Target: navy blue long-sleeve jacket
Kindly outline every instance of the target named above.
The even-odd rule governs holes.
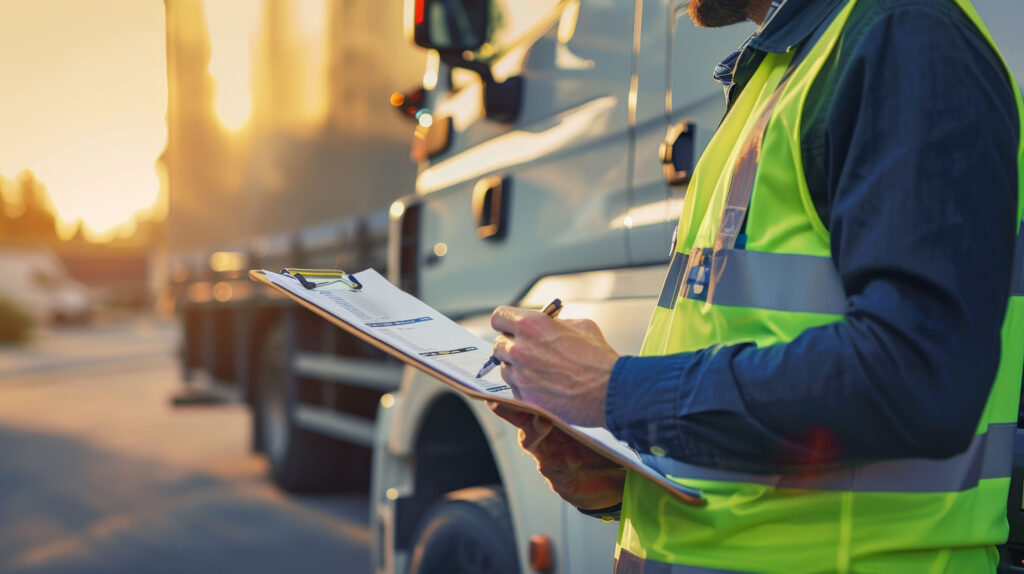
[[[1012,87],[996,53],[951,0],[862,0],[856,5],[839,45],[812,86],[801,128],[805,173],[817,211],[831,234],[831,252],[849,300],[845,321],[807,330],[792,342],[763,348],[742,344],[660,357],[622,357],[614,367],[606,400],[607,425],[612,432],[645,453],[656,444],[677,460],[722,469],[770,473],[905,457],[945,458],[965,449],[972,437],[1000,361],[1000,330],[1006,307],[1016,230],[1018,121]],[[736,61],[731,100],[767,52],[781,52],[804,41],[842,0],[788,0]]]

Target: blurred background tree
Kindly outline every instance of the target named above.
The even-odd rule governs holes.
[[[4,189],[6,185],[4,178],[0,177],[0,238],[7,237],[10,233],[9,227],[10,223],[10,218],[8,212],[8,207]]]
[[[105,241],[90,240],[84,221],[80,217],[69,228],[70,236],[62,237],[58,230],[58,215],[47,187],[32,170],[24,169],[13,178],[0,176],[0,254],[5,249],[45,249],[54,253],[66,267],[71,276],[101,294],[106,306],[144,307],[149,301],[149,260],[152,250],[163,242],[164,224],[162,218],[141,211],[122,225],[116,235]],[[28,325],[23,325],[21,314],[11,302],[0,303],[0,341],[11,342],[22,340],[27,336]]]
[[[32,171],[26,169],[21,171],[16,177],[17,191],[21,212],[19,216],[11,220],[11,228],[12,234],[26,239],[50,242],[56,239],[56,219],[53,213],[53,207],[45,185],[40,181]]]

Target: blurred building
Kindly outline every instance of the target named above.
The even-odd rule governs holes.
[[[322,27],[302,27],[298,10],[309,8],[310,0],[261,0],[258,27],[250,49],[251,112],[245,125],[230,131],[217,116],[215,105],[217,84],[209,69],[213,48],[203,0],[165,0],[167,35],[168,113],[168,144],[159,162],[169,200],[168,245],[175,252],[200,250],[263,234],[280,232],[384,209],[395,197],[412,192],[416,168],[407,159],[413,125],[390,108],[389,94],[415,86],[422,76],[424,55],[402,36],[402,0],[360,0],[322,1]],[[407,186],[375,185],[378,180],[394,182],[396,171]]]

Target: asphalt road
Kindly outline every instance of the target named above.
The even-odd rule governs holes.
[[[268,573],[272,572],[357,573],[370,571],[367,494],[296,497],[280,491],[265,479],[265,462],[248,451],[248,414],[239,405],[172,409],[168,399],[177,386],[178,374],[173,356],[176,335],[173,324],[138,318],[43,333],[26,348],[0,348],[0,573]]]

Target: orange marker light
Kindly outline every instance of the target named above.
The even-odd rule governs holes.
[[[554,565],[553,546],[552,542],[549,536],[545,535],[532,535],[529,541],[529,555],[531,568],[537,572],[546,573],[551,571]]]
[[[404,95],[399,92],[394,92],[390,98],[390,102],[393,107],[401,107],[405,103],[405,99]]]

